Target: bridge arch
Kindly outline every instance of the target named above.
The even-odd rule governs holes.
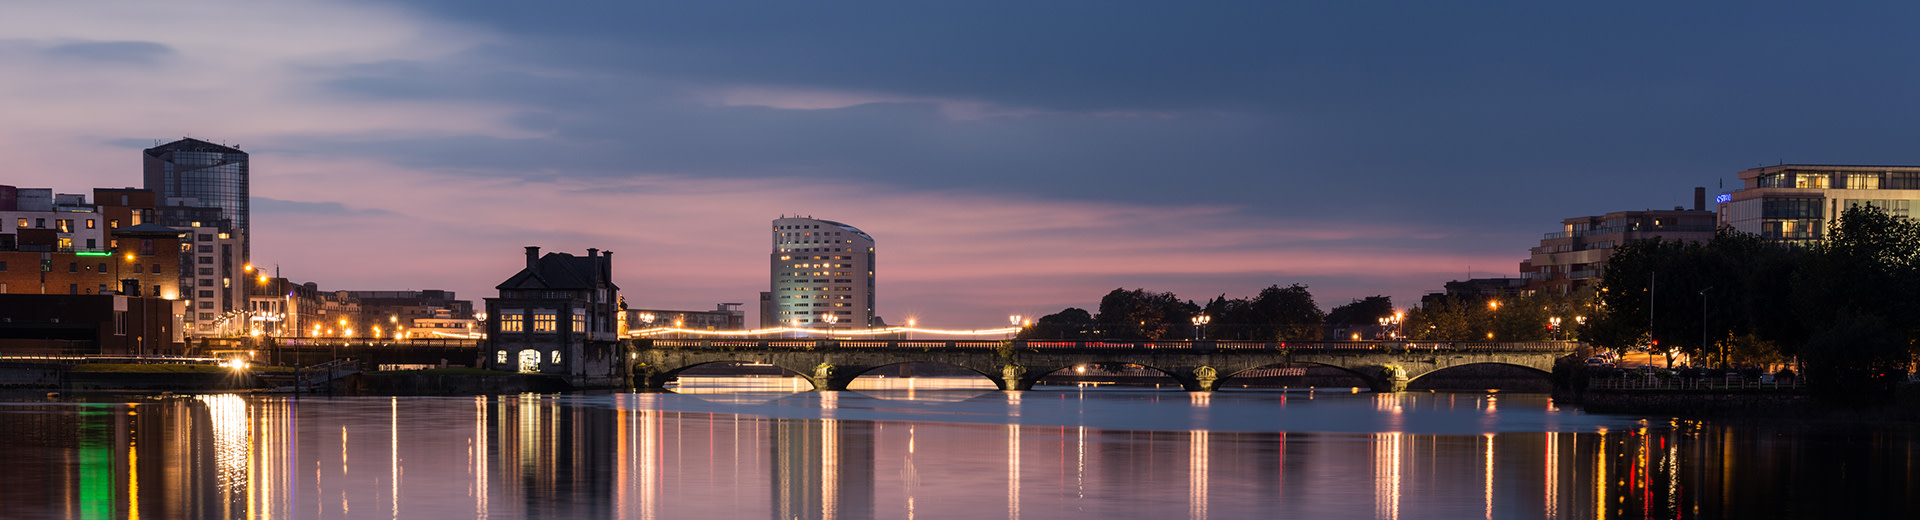
[[[888,368],[915,365],[921,365],[945,367],[952,367],[983,378],[989,381],[994,381],[995,377],[980,368],[966,364],[936,360],[914,360],[859,367],[846,375],[853,379],[873,374],[877,371]]]
[[[1096,361],[1094,362],[1052,365],[1041,367],[1030,367],[1027,376],[1031,381],[1026,385],[1029,389],[1033,384],[1048,376],[1078,369],[1084,366],[1092,366],[1102,370],[1109,370],[1115,367],[1135,367],[1148,370],[1171,382],[1185,386],[1189,385],[1191,381],[1182,379],[1181,375],[1175,370],[1147,364],[1113,361]]]
[[[1417,372],[1408,370],[1407,389],[1422,390],[1473,390],[1495,388],[1505,390],[1525,390],[1550,391],[1553,383],[1551,371],[1525,364],[1496,361],[1482,361],[1435,367]],[[1484,383],[1495,383],[1490,385],[1453,385],[1447,384],[1457,379],[1450,376],[1461,376],[1457,380]]]
[[[1270,363],[1246,367],[1222,376],[1216,388],[1225,388],[1226,383],[1236,378],[1250,378],[1257,374],[1256,370],[1273,367],[1293,368],[1285,365],[1303,365],[1307,367],[1327,367],[1335,369],[1344,374],[1359,380],[1361,384],[1354,386],[1367,388],[1370,390],[1379,391],[1387,389],[1384,366],[1349,366],[1324,362],[1306,361],[1291,361],[1289,362]]]

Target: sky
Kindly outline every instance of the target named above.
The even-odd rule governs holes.
[[[477,300],[523,265],[522,245],[583,254],[588,247],[616,252],[615,278],[632,307],[700,310],[726,301],[753,304],[769,284],[770,220],[790,214],[840,221],[877,239],[877,312],[890,322],[979,329],[1072,306],[1091,309],[1113,288],[1172,292],[1186,299],[1251,296],[1269,285],[1307,284],[1323,308],[1382,294],[1403,308],[1455,278],[1517,275],[1517,265],[1562,218],[1691,204],[1693,187],[1734,190],[1739,170],[1778,163],[1919,164],[1920,5],[1896,2],[1566,2],[720,1],[109,1],[8,3],[0,13],[0,183],[82,194],[95,187],[140,186],[140,149],[186,136],[238,146],[251,154],[255,262],[329,290],[447,289]]]

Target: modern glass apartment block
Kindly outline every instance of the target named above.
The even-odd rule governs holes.
[[[813,328],[850,328],[859,329],[881,326],[875,318],[874,238],[855,227],[833,221],[796,217],[782,217],[772,222],[771,291],[761,321],[764,326],[793,326]]]
[[[1781,165],[1738,172],[1744,188],[1718,196],[1718,222],[1736,230],[1758,234],[1771,240],[1804,245],[1823,240],[1826,228],[1851,206],[1871,206],[1880,208],[1893,215],[1905,217],[1920,209],[1920,167],[1906,166]]]
[[[223,231],[250,231],[249,155],[239,149],[190,138],[186,138],[144,150],[144,188],[154,191],[161,201],[191,199],[197,201],[198,206],[218,208],[222,210],[221,218],[232,227]],[[190,222],[169,218],[170,212],[163,210],[160,224],[175,227],[190,227]],[[250,258],[250,245],[242,243],[241,254],[243,259]]]

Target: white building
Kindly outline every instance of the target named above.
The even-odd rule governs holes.
[[[1875,206],[1894,216],[1906,217],[1920,207],[1920,167],[1908,166],[1777,165],[1738,172],[1744,188],[1718,196],[1718,223],[1745,232],[1756,233],[1768,239],[1785,242],[1808,244],[1823,239],[1825,230],[1851,206]]]
[[[782,217],[772,222],[771,291],[763,301],[761,322],[763,326],[793,326],[815,328],[867,328],[881,326],[875,315],[874,238],[859,229],[839,222],[798,217]]]

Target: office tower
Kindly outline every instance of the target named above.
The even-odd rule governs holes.
[[[206,221],[210,213],[162,209],[159,224],[174,227],[211,227],[240,236],[247,236],[250,230],[249,189],[249,155],[239,149],[190,138],[180,140],[144,150],[144,188],[154,191],[162,207],[219,208],[218,221]],[[250,259],[250,245],[242,242],[241,253],[242,259]]]
[[[874,238],[853,226],[832,221],[798,217],[783,217],[772,221],[771,292],[763,306],[762,326],[783,325],[825,329],[831,327],[859,329],[882,326],[875,317]]]

